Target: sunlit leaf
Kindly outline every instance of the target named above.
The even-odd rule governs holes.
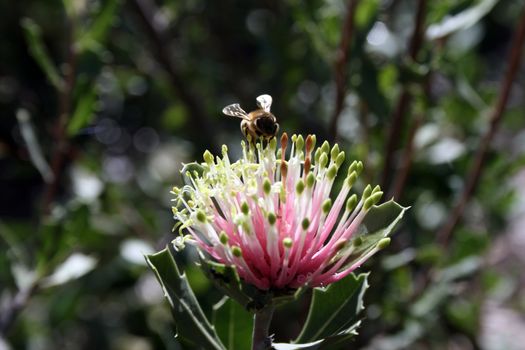
[[[360,274],[358,277],[351,273],[349,276],[324,288],[315,288],[313,294],[309,312],[305,323],[301,332],[294,343],[307,343],[315,341],[342,333],[346,334],[348,329],[355,329],[354,325],[358,322],[358,314],[364,309],[363,302],[363,297],[365,292],[368,287],[367,274]]]
[[[86,274],[95,268],[98,260],[94,257],[78,253],[74,253],[66,259],[63,263],[58,266],[52,274],[44,279],[41,285],[45,287],[50,287],[66,283],[74,279],[76,279]]]
[[[247,348],[247,344],[251,343],[253,320],[253,313],[247,311],[238,303],[229,297],[225,297],[213,307],[213,323],[218,334],[228,350],[242,350]]]
[[[167,248],[157,253],[146,256],[146,260],[151,269],[154,271],[164,291],[165,295],[169,302],[177,329],[177,335],[190,345],[206,349],[216,349],[223,350],[225,349],[214,329],[204,314],[190,286],[184,273],[181,274],[170,250]]]
[[[426,32],[426,37],[430,40],[436,40],[447,36],[455,32],[469,28],[475,24],[491,11],[493,7],[497,4],[499,0],[483,0],[469,8],[453,16],[445,17],[440,23],[436,23],[429,26]]]

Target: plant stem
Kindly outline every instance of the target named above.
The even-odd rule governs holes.
[[[67,133],[67,126],[71,112],[72,94],[75,84],[76,77],[77,51],[73,40],[73,31],[75,27],[75,18],[68,18],[66,22],[67,48],[67,56],[65,76],[65,87],[59,91],[58,99],[59,111],[55,126],[55,148],[51,160],[51,167],[53,178],[47,185],[44,191],[43,200],[43,211],[44,215],[48,215],[51,211],[52,205],[61,182],[61,175],[69,148],[69,141]]]
[[[266,350],[271,349],[271,339],[269,336],[269,329],[274,310],[275,308],[273,304],[270,304],[255,313],[254,317],[254,321],[252,341],[252,350]]]
[[[407,86],[403,86],[402,90],[400,94],[395,108],[390,116],[391,124],[389,129],[389,133],[385,151],[385,157],[382,175],[381,186],[385,190],[389,188],[389,180],[393,172],[394,164],[394,155],[400,140],[407,112],[410,110],[412,96]],[[424,25],[427,4],[427,0],[419,0],[416,15],[414,27],[409,45],[409,56],[411,61],[416,62],[418,53],[423,43]]]
[[[208,118],[202,103],[203,99],[196,95],[189,85],[179,68],[172,59],[173,55],[170,49],[170,35],[164,26],[160,25],[158,20],[156,20],[156,14],[160,12],[157,7],[154,1],[148,0],[134,0],[127,3],[135,13],[137,18],[141,23],[148,40],[152,49],[154,58],[168,75],[171,85],[178,96],[185,105],[192,119],[192,131],[196,140],[201,140],[196,144],[203,144],[213,152],[221,151],[216,141],[214,122]]]
[[[504,110],[509,97],[513,81],[518,71],[520,65],[523,48],[525,41],[525,8],[521,15],[514,37],[510,53],[508,57],[506,73],[501,83],[500,93],[490,116],[490,125],[487,131],[483,136],[466,179],[465,185],[457,203],[448,217],[448,220],[437,234],[437,240],[443,247],[447,247],[453,231],[462,216],[468,202],[474,193],[477,186],[485,164],[487,152],[502,119]]]
[[[346,89],[347,75],[348,70],[346,66],[348,59],[350,45],[354,29],[354,16],[358,1],[359,0],[349,0],[347,6],[347,10],[341,33],[341,40],[336,52],[336,56],[334,64],[334,70],[336,89],[335,106],[333,115],[331,120],[329,132],[330,137],[333,141],[337,141],[337,126],[340,115],[343,109]]]

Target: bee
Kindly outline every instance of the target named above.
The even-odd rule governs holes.
[[[222,112],[226,115],[241,118],[240,128],[245,137],[251,142],[256,142],[254,141],[260,138],[267,140],[273,138],[277,133],[279,129],[279,125],[275,116],[269,111],[272,103],[272,96],[265,94],[256,97],[258,109],[248,113],[242,109],[238,103],[231,104],[223,108]]]

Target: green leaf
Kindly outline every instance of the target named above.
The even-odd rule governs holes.
[[[155,254],[146,256],[146,260],[151,269],[155,272],[156,276],[160,283],[171,307],[177,330],[177,335],[181,337],[184,341],[194,346],[201,347],[205,349],[218,349],[222,350],[226,349],[222,344],[216,332],[205,316],[190,286],[184,273],[181,274],[177,266],[169,246],[167,248]]]
[[[393,200],[391,200],[378,206],[373,206],[367,214],[363,222],[367,232],[381,233],[382,237],[387,237],[392,231],[403,216],[406,210],[407,210],[411,207],[403,207]]]
[[[245,350],[247,345],[251,343],[253,323],[253,314],[247,311],[238,303],[229,297],[225,297],[213,307],[213,323],[220,338],[228,350]]]
[[[361,274],[358,276],[352,274],[339,281],[332,284],[325,288],[315,288],[314,290],[309,312],[305,323],[301,332],[294,343],[306,343],[315,341],[337,335],[346,334],[349,329],[355,329],[359,312],[364,309],[363,300],[364,292],[368,287],[367,278],[368,274]]]
[[[29,18],[23,18],[21,23],[30,52],[33,57],[43,71],[50,83],[59,90],[63,89],[65,84],[56,67],[50,58],[49,54],[43,43],[41,29],[38,24]]]
[[[401,219],[408,208],[401,206],[392,200],[377,206],[373,206],[368,213],[363,222],[360,228],[361,232],[353,237],[352,244],[352,252],[345,263],[340,270],[343,270],[353,265],[362,263],[367,259],[366,255],[374,254],[378,249],[378,243],[384,238],[389,236],[393,231],[398,223]],[[344,254],[343,250],[340,254]]]
[[[277,343],[272,344],[273,349],[278,350],[330,350],[347,348],[348,344],[351,342],[353,337],[357,334],[356,330],[360,325],[361,321],[358,321],[348,329],[346,331],[334,336],[327,337],[327,338],[312,342],[308,343],[297,344]]]
[[[103,1],[103,6],[101,10],[97,12],[97,16],[84,32],[81,35],[78,45],[80,51],[83,51],[87,49],[96,50],[101,46],[106,37],[107,33],[114,22],[118,10],[120,6],[120,0]]]
[[[69,122],[67,127],[67,131],[68,135],[73,136],[80,130],[90,123],[94,116],[94,112],[95,106],[97,99],[97,94],[96,90],[93,86],[91,89],[84,94],[80,96],[80,98],[74,112]]]

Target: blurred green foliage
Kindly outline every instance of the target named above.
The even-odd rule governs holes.
[[[170,312],[153,274],[147,270],[143,256],[163,248],[173,237],[169,189],[180,182],[181,163],[200,159],[203,151],[226,143],[234,156],[239,154],[239,121],[220,114],[222,106],[239,101],[247,110],[255,106],[255,97],[264,92],[274,96],[272,110],[287,133],[315,133],[319,140],[334,138],[328,132],[335,102],[334,61],[338,54],[346,12],[345,0],[273,1],[66,0],[2,2],[0,8],[0,236],[0,349],[182,349],[175,337]],[[447,246],[436,243],[436,233],[449,217],[483,134],[489,127],[488,115],[498,96],[513,33],[524,7],[521,0],[428,1],[422,28],[426,33],[415,60],[409,57],[409,47],[419,0],[362,0],[357,6],[346,70],[347,79],[344,108],[339,118],[337,141],[350,157],[365,161],[366,181],[379,183],[386,152],[393,152],[395,166],[388,178],[392,184],[402,169],[403,150],[410,142],[410,129],[419,118],[406,185],[397,201],[412,206],[391,246],[361,269],[370,272],[366,314],[354,347],[376,349],[519,349],[525,326],[515,320],[525,311],[523,280],[523,219],[525,82],[522,68],[514,78],[513,88],[501,125],[489,149],[480,182]],[[272,327],[277,341],[286,342],[296,337],[308,311],[306,302],[297,302],[277,311]],[[209,318],[221,295],[194,265],[194,255],[178,256]],[[385,150],[393,115],[402,89],[412,96],[395,150]],[[33,162],[35,149],[43,155],[55,175],[48,179]],[[22,130],[23,125],[36,135],[31,141]]]

